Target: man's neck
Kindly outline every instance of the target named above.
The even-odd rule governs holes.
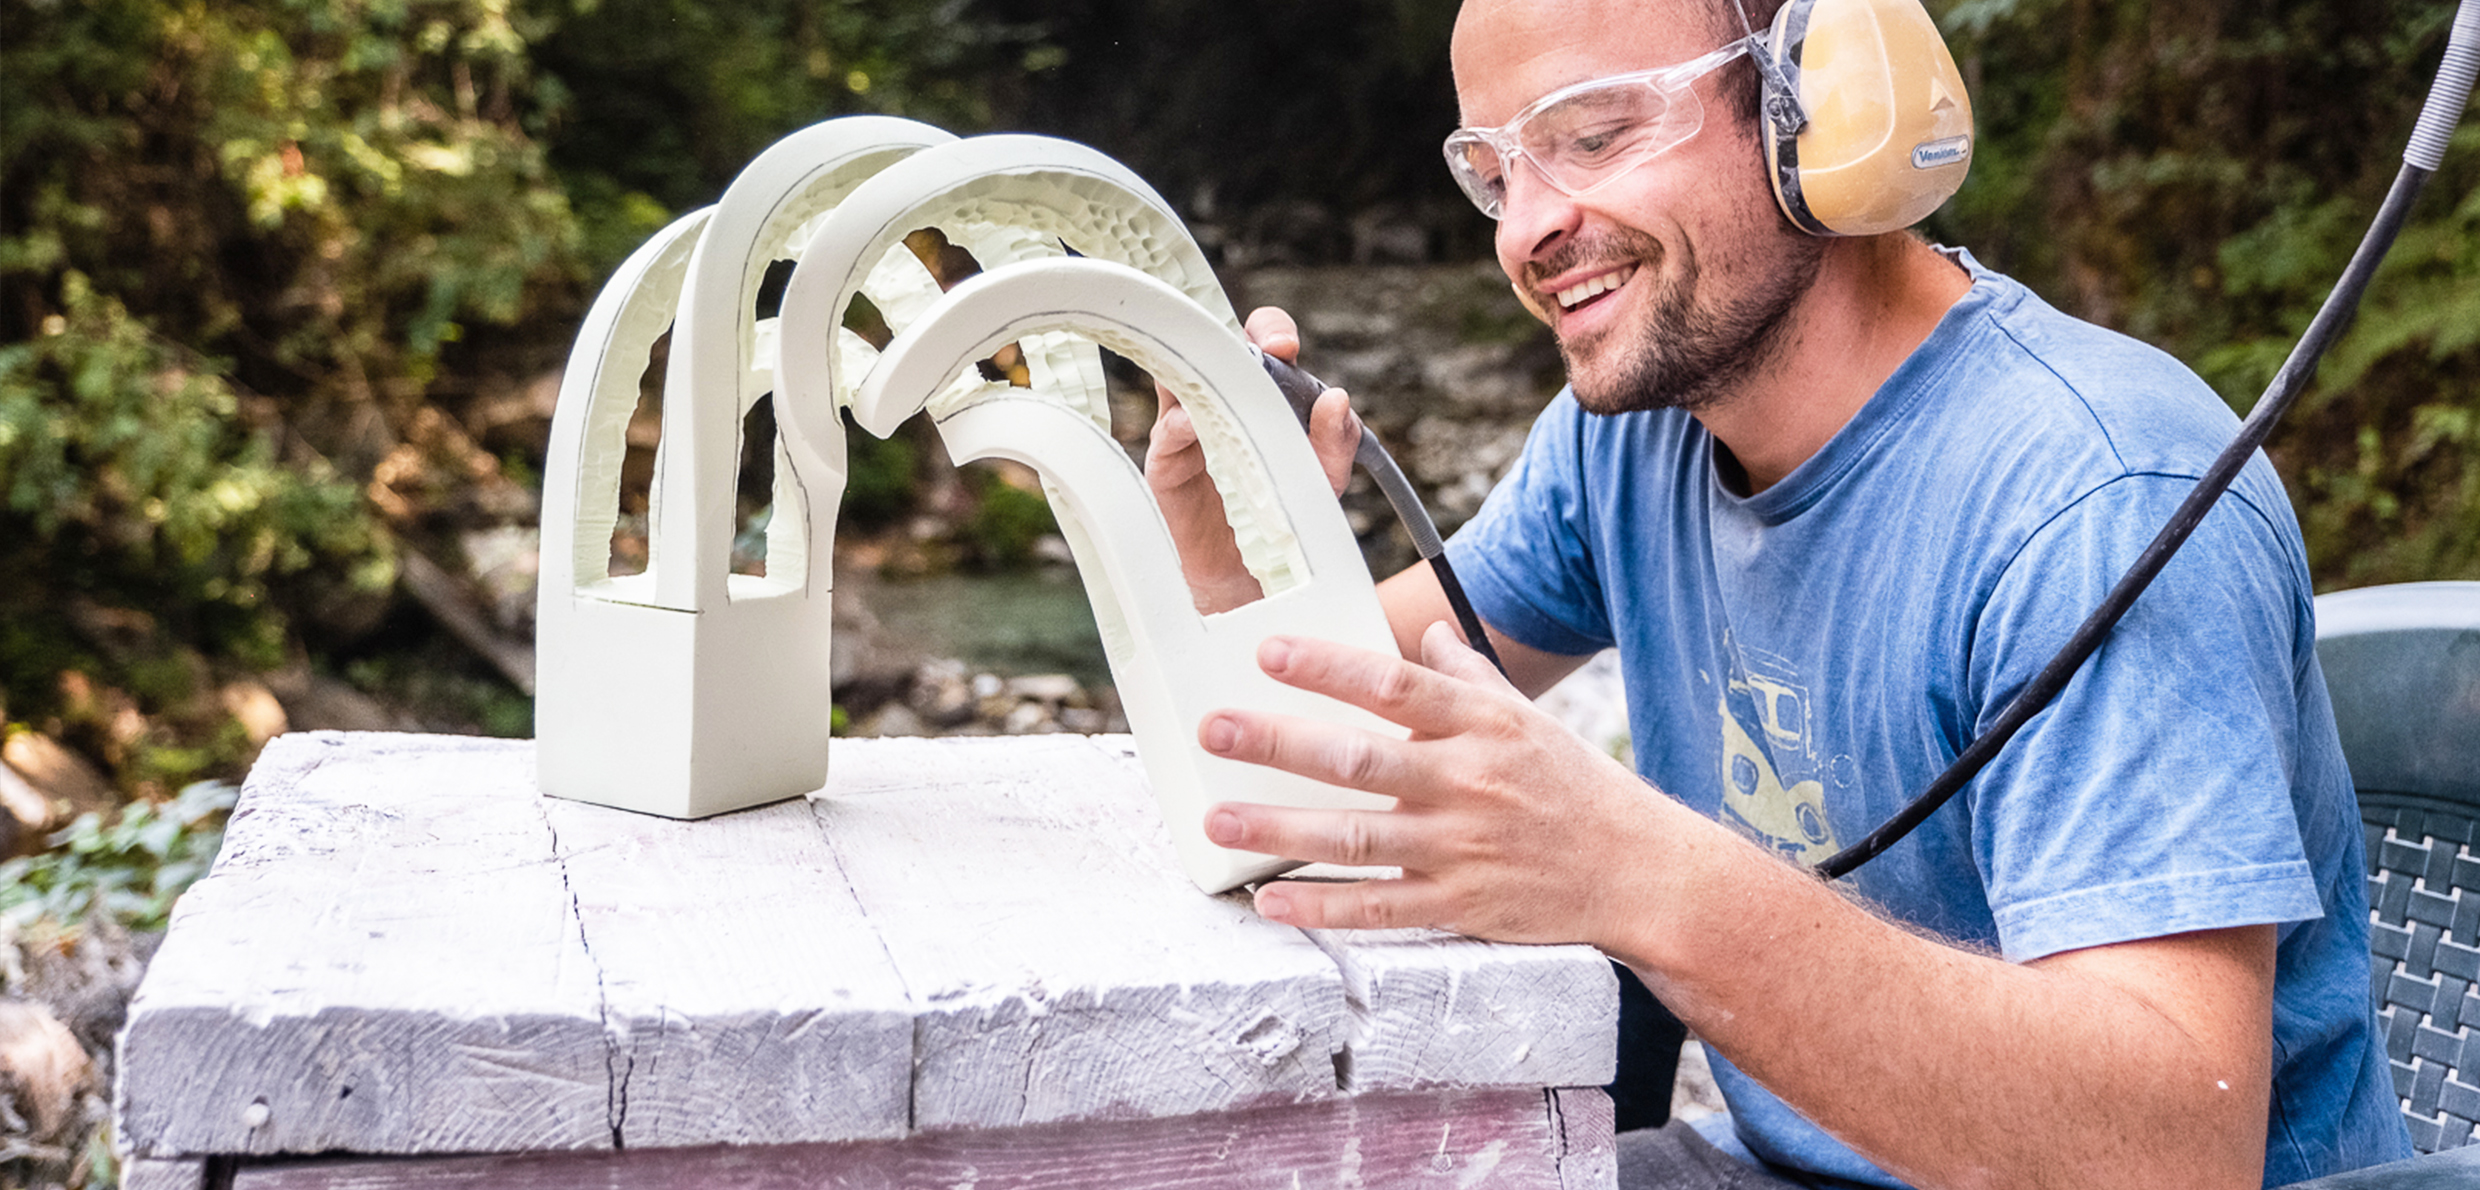
[[[1814,286],[1792,311],[1773,359],[1732,395],[1694,414],[1743,469],[1748,494],[1766,490],[1824,447],[1935,328],[1947,310],[1970,289],[1970,276],[1953,262],[1909,235],[1893,234],[1831,243]]]

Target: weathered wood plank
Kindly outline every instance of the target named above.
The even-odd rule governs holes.
[[[594,977],[531,782],[530,744],[431,737],[318,733],[283,737],[269,746],[244,789],[214,873],[183,897],[170,933],[132,1004],[117,1089],[122,1137],[136,1157],[333,1150],[396,1152],[595,1148],[612,1144],[606,1056]]]
[[[1343,978],[1351,1024],[1337,1066],[1345,1088],[1355,1091],[1434,1086],[1578,1086],[1606,1084],[1615,1075],[1617,984],[1608,961],[1585,946],[1527,946],[1487,943],[1434,930],[1310,931],[1307,935],[1334,961]],[[1126,846],[1175,864],[1172,846],[1150,798],[1101,798],[1082,801],[1088,829],[1117,832]],[[1349,869],[1320,864],[1293,874],[1312,878],[1347,879],[1395,876],[1394,869]],[[1094,737],[1090,743],[1142,777],[1125,737]]]
[[[1617,983],[1608,961],[1587,948],[1528,946],[1481,942],[1433,929],[1309,932],[1340,968],[1352,1014],[1346,1085],[1355,1092],[1432,1086],[1596,1086],[1615,1078]]]
[[[913,1011],[876,931],[863,915],[806,805],[795,801],[689,823],[552,798],[542,801],[604,994],[616,1128],[625,1147],[836,1141],[903,1136],[908,1126]]]
[[[1480,1190],[1605,1190],[1616,1185],[1606,1097],[1596,1090],[1477,1089],[1417,1095],[1370,1095],[1185,1118],[1053,1124],[1001,1131],[951,1131],[895,1142],[391,1160],[334,1160],[242,1168],[233,1190],[888,1190],[966,1186],[981,1190],[1287,1190],[1303,1186]]]
[[[1072,1119],[1181,1115],[1336,1093],[1332,1055],[1343,1043],[1344,1002],[1334,965],[1295,931],[1261,920],[1238,899],[1200,896],[1167,857],[1135,853],[1112,832],[1094,829],[1124,803],[1150,800],[1140,778],[1119,759],[1076,736],[1000,740],[886,740],[838,752],[827,790],[812,806],[843,868],[921,1008],[915,1031],[914,1122],[919,1129],[1002,1127]]]
[[[206,1162],[203,1158],[171,1160],[133,1158],[123,1162],[120,1168],[119,1190],[205,1190]]]
[[[540,797],[526,743],[383,735],[310,735],[279,740],[252,776],[215,873],[190,893],[131,1011],[120,1092],[121,1133],[138,1158],[311,1152],[436,1153],[834,1142],[944,1130],[1190,1115],[1412,1087],[1578,1085],[1607,1079],[1613,1029],[1607,964],[1581,948],[1494,947],[1434,934],[1312,938],[1255,917],[1244,896],[1203,897],[1183,878],[1126,737],[846,742],[821,798],[686,824]]]

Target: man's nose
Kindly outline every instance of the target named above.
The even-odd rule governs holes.
[[[1549,182],[1529,158],[1521,158],[1518,167],[1506,171],[1496,241],[1497,250],[1512,276],[1516,273],[1515,265],[1543,257],[1576,231],[1582,213],[1575,201]]]

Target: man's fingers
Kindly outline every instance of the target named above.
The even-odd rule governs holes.
[[[1451,927],[1436,886],[1427,880],[1409,878],[1338,883],[1320,883],[1275,880],[1260,887],[1254,900],[1259,913],[1271,921],[1307,929],[1382,929],[1421,926]]]
[[[1287,362],[1296,363],[1300,348],[1300,338],[1296,323],[1286,311],[1273,307],[1262,307],[1251,312],[1243,326],[1249,341],[1267,353]]]
[[[1512,695],[1521,696],[1504,675],[1485,657],[1463,640],[1457,628],[1446,620],[1434,621],[1424,630],[1421,642],[1422,661],[1425,666],[1448,676],[1498,689]]]
[[[1309,434],[1313,448],[1335,494],[1340,496],[1348,485],[1351,471],[1363,432],[1362,422],[1351,407],[1348,397],[1342,389],[1328,388],[1318,397],[1312,409],[1309,425]]]
[[[1219,846],[1316,863],[1330,863],[1353,867],[1426,867],[1435,857],[1435,848],[1423,836],[1420,818],[1391,811],[1316,810],[1243,803],[1223,803],[1208,809],[1205,826],[1208,839]]]
[[[1155,386],[1158,403],[1158,421],[1181,407],[1181,399],[1167,386],[1158,382]]]
[[[1259,644],[1258,661],[1262,670],[1283,683],[1356,705],[1427,736],[1445,736],[1468,730],[1482,721],[1490,700],[1476,700],[1466,683],[1392,654],[1383,654],[1308,637],[1270,636]]]
[[[1197,435],[1191,413],[1166,393],[1166,401],[1149,436],[1149,453],[1169,453],[1186,449],[1197,442]]]
[[[1406,743],[1356,728],[1285,716],[1226,710],[1209,713],[1199,725],[1199,742],[1211,755],[1274,768],[1339,786],[1415,800],[1431,792],[1433,783],[1419,772]],[[1276,854],[1305,859],[1314,857],[1294,851],[1274,850]],[[1268,850],[1251,844],[1248,850]]]
[[[1204,472],[1204,463],[1193,420],[1186,409],[1173,402],[1166,404],[1149,435],[1144,470],[1149,483],[1158,491],[1175,487],[1194,479]]]

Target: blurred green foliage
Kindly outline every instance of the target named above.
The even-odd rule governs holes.
[[[0,863],[0,915],[21,929],[69,928],[96,915],[108,916],[126,930],[162,930],[177,897],[207,872],[221,846],[225,815],[236,802],[238,788],[215,780],[191,784],[163,804],[136,802],[110,817],[88,812],[59,833],[53,850]]]
[[[273,667],[303,605],[386,591],[394,576],[389,532],[360,496],[363,480],[417,419],[445,352],[475,325],[511,325],[567,303],[581,277],[568,202],[520,119],[530,84],[527,21],[498,0],[425,0],[204,2],[196,0],[7,1],[0,56],[0,308],[0,366],[0,619],[20,626],[0,652],[0,690],[20,719],[60,709],[53,674],[75,666],[114,688],[134,682],[134,660],[85,649],[61,611],[72,600],[146,612],[222,666]]]
[[[238,393],[212,368],[151,333],[115,299],[97,294],[74,270],[62,279],[63,312],[49,317],[38,336],[0,349],[0,600],[12,624],[0,637],[0,679],[11,689],[38,690],[49,673],[71,666],[61,612],[68,597],[83,597],[179,617],[207,648],[269,669],[281,659],[282,612],[270,605],[270,585],[328,559],[350,566],[349,583],[382,588],[393,579],[389,554],[356,489],[322,464],[283,466],[272,435],[249,426]],[[141,694],[154,695],[144,664],[131,663],[127,679]]]
[[[1011,570],[1029,565],[1034,559],[1038,539],[1058,532],[1058,525],[1042,493],[1008,483],[995,472],[981,468],[967,468],[964,473],[966,487],[976,496],[974,507],[960,534],[970,555],[982,568]]]
[[[738,170],[781,135],[834,114],[876,113],[906,116],[965,131],[988,125],[992,87],[1019,62],[1036,35],[1031,25],[997,19],[960,0],[750,0],[726,4],[702,0],[571,0],[534,6],[560,14],[532,50],[542,76],[538,130],[588,232],[591,262],[607,271],[675,212],[711,201]]]
[[[113,708],[195,708],[219,678],[341,648],[330,666],[369,690],[441,694],[481,724],[524,731],[525,703],[483,678],[407,676],[423,664],[384,623],[401,542],[454,556],[454,531],[525,514],[458,495],[479,476],[540,482],[526,443],[480,443],[459,416],[492,369],[528,374],[557,358],[598,276],[677,209],[711,200],[738,167],[781,133],[836,112],[892,109],[968,126],[985,118],[983,67],[1028,35],[948,0],[704,4],[677,0],[0,0],[0,703],[7,717],[64,732],[134,790],[245,762],[230,721],[189,723],[140,747],[98,744]],[[862,519],[892,520],[909,477],[879,466]],[[134,644],[95,629],[134,617],[149,622]]]

